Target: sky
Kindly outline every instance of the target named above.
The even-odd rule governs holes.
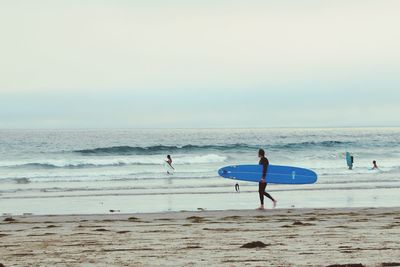
[[[265,127],[323,127],[400,126],[400,1],[340,0],[325,1],[297,0],[255,1],[219,0],[186,1],[76,0],[0,0],[0,128],[142,128]]]

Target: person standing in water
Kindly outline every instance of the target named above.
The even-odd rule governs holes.
[[[373,165],[372,170],[376,170],[379,169],[377,165],[377,164],[376,160],[373,160],[372,164],[373,162]]]
[[[267,184],[266,177],[268,169],[269,163],[268,159],[265,156],[265,152],[263,149],[259,149],[258,153],[258,157],[260,158],[259,164],[263,166],[262,175],[262,176],[259,182],[259,191],[260,205],[259,210],[264,210],[264,196],[268,197],[273,203],[273,207],[275,207],[277,202],[269,193],[265,192],[265,191]]]
[[[173,166],[172,165],[172,159],[170,155],[167,155],[167,158],[166,163],[174,170],[175,170]],[[169,174],[169,171],[166,172]]]

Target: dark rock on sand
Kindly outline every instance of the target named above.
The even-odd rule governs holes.
[[[11,217],[8,217],[3,220],[6,222],[15,222],[16,220],[15,219]]]
[[[128,220],[128,221],[135,222],[139,222],[142,220],[139,218],[135,217],[131,216],[133,217],[129,217]]]
[[[103,232],[109,231],[109,230],[102,228],[97,228],[99,229],[95,229],[94,231]]]
[[[336,264],[325,266],[328,267],[364,267],[366,266],[360,263],[354,264],[349,263],[351,264]]]
[[[194,223],[201,223],[207,221],[204,217],[195,216],[191,216],[186,218],[188,220],[189,220]]]
[[[241,246],[241,248],[262,248],[268,246],[268,245],[260,241],[256,241],[248,243],[247,243]]]
[[[308,223],[304,223],[300,221],[296,221],[291,225],[296,226],[313,226],[316,224]]]
[[[131,231],[117,231],[118,235],[119,234],[129,233]]]

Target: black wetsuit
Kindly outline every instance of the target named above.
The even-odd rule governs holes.
[[[267,184],[265,180],[269,164],[269,162],[267,158],[266,157],[262,157],[259,162],[260,165],[263,165],[262,179],[263,178],[265,182],[260,181],[259,184],[259,194],[261,205],[264,205],[264,195],[273,201],[275,201],[269,193],[265,192],[265,189]]]

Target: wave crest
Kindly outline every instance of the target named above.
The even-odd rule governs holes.
[[[147,155],[154,154],[158,154],[162,152],[168,153],[181,152],[193,152],[201,150],[223,150],[238,149],[242,148],[247,149],[251,148],[252,149],[257,148],[257,147],[244,144],[220,145],[190,145],[179,146],[168,146],[160,145],[144,147],[130,146],[121,146],[103,147],[91,149],[76,150],[72,152],[88,155],[133,155],[142,154]]]
[[[149,165],[162,165],[166,162],[158,157],[150,156],[144,157],[136,158],[128,158],[130,157],[115,159],[87,159],[83,162],[69,161],[57,161],[35,162],[22,163],[0,167],[16,169],[75,169],[92,168],[111,167],[126,166]],[[174,158],[174,163],[179,165],[184,164],[198,164],[217,163],[221,163],[227,160],[227,157],[214,154],[206,154],[206,155],[178,157]]]
[[[262,145],[253,145],[237,143],[238,144],[220,145],[191,145],[191,144],[180,146],[169,146],[159,145],[143,147],[135,146],[120,146],[102,147],[90,149],[74,150],[73,152],[88,156],[93,155],[150,155],[164,153],[183,153],[215,150],[213,151],[252,150],[256,150],[263,147],[280,149],[284,148],[291,149],[295,148],[300,149],[304,149],[318,147],[331,147],[347,145],[353,142],[347,142],[331,140],[326,141],[314,142],[315,141],[307,142],[292,143],[269,145],[268,144]]]

